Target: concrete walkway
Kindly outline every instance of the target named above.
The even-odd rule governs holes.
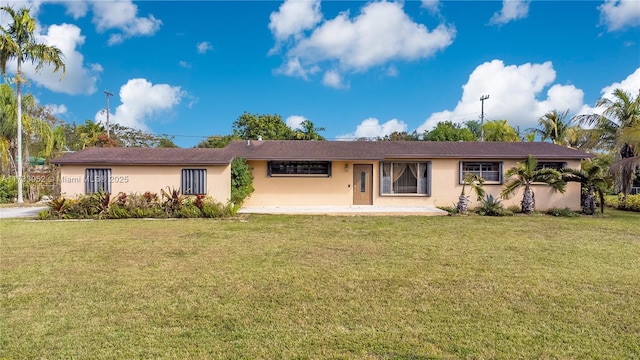
[[[379,206],[355,205],[353,206],[275,206],[251,207],[244,207],[239,210],[239,213],[246,214],[288,214],[311,215],[336,215],[347,216],[358,215],[381,216],[445,216],[449,214],[445,211],[434,207],[413,207]]]
[[[47,206],[17,206],[15,207],[0,207],[0,219],[15,218],[23,218],[36,217],[37,213],[48,208]]]

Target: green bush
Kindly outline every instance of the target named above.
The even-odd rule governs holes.
[[[60,196],[51,200],[47,204],[50,208],[38,215],[40,219],[50,219],[54,218],[65,219],[96,219],[107,218],[111,219],[140,218],[166,218],[170,217],[191,218],[214,218],[229,217],[235,215],[239,206],[230,203],[226,205],[217,202],[211,197],[203,196],[189,197],[172,192],[164,192],[164,201],[161,202],[157,194],[147,192],[141,195],[132,193],[128,194],[120,193],[114,196],[104,193],[96,193],[88,195],[81,195],[73,199],[65,198]]]
[[[18,185],[18,181],[17,177],[13,176],[8,176],[2,175],[0,178],[0,203],[12,203],[17,196]]]
[[[456,207],[452,206],[437,206],[438,209],[446,211],[450,216],[457,214],[457,210]]]
[[[481,205],[477,208],[475,210],[476,213],[483,216],[512,216],[514,213],[504,208],[501,202],[498,198],[490,194],[485,197],[487,198],[481,200]]]
[[[571,218],[580,216],[580,214],[568,208],[551,208],[544,212],[548,215],[559,217],[567,217]]]
[[[253,182],[253,176],[249,167],[245,159],[241,158],[237,158],[232,161],[231,168],[231,202],[239,206],[253,193],[254,189],[252,184]]]
[[[640,212],[640,193],[635,195],[628,195],[625,200],[622,195],[614,196],[609,196],[605,197],[605,205],[619,209],[629,211]]]

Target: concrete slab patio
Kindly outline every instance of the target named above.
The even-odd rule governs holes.
[[[287,214],[310,215],[328,215],[351,216],[357,215],[380,216],[445,216],[449,214],[445,211],[434,207],[423,207],[409,206],[405,207],[387,206],[355,205],[353,206],[271,206],[249,207],[244,207],[239,210],[239,213],[246,214]]]

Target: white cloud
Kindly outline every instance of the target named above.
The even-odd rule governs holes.
[[[632,94],[634,96],[636,96],[640,90],[640,66],[631,74],[626,78],[620,82],[617,82],[603,88],[601,92],[603,96],[610,96],[614,90],[618,89],[622,89],[622,90]]]
[[[122,42],[126,39],[136,36],[149,36],[155,34],[159,29],[163,22],[157,19],[152,15],[145,17],[138,17],[138,7],[130,1],[93,1],[93,22],[96,26],[97,31],[102,32],[113,29],[121,30],[121,33],[113,34],[109,37],[108,45],[114,45]]]
[[[308,120],[303,116],[297,115],[293,115],[288,117],[285,121],[285,122],[290,128],[294,130],[298,129],[302,129],[301,124],[303,121]]]
[[[180,62],[179,60],[179,65],[184,68],[189,69],[191,68],[191,64],[185,61],[181,60]]]
[[[204,54],[207,52],[212,50],[213,48],[210,42],[204,41],[205,42],[200,42],[196,44],[197,52],[200,54]]]
[[[608,28],[608,31],[614,31],[621,30],[627,27],[631,27],[640,26],[640,1],[636,0],[606,0],[603,4],[598,7],[600,11],[600,22]]]
[[[287,40],[291,36],[298,36],[304,31],[312,28],[322,19],[322,15],[320,11],[320,0],[287,0],[281,4],[277,12],[270,13],[270,22],[268,26],[275,38],[278,42]]]
[[[455,36],[455,28],[441,25],[430,31],[426,26],[412,21],[404,11],[402,2],[375,2],[364,5],[359,15],[351,19],[349,12],[342,12],[334,18],[323,22],[313,29],[309,36],[299,35],[286,51],[285,62],[278,72],[284,74],[306,78],[310,74],[327,67],[343,74],[349,72],[362,72],[376,66],[382,66],[394,61],[410,61],[428,57],[449,46]]]
[[[147,123],[152,116],[156,117],[160,114],[170,110],[179,104],[183,98],[187,95],[179,86],[171,86],[167,84],[158,84],[154,85],[145,79],[139,78],[137,79],[130,79],[126,84],[122,86],[119,92],[119,98],[122,104],[117,107],[115,113],[110,116],[110,121],[126,126],[135,128],[146,131],[149,130]],[[95,117],[96,121],[105,122],[106,115],[98,112]]]
[[[327,70],[324,75],[322,82],[324,85],[338,89],[348,87],[348,86],[343,83],[343,81],[342,77],[339,72],[338,72],[334,70]]]
[[[51,25],[45,34],[36,34],[37,41],[50,46],[55,46],[59,48],[64,56],[63,58],[66,68],[66,74],[61,81],[62,69],[55,73],[53,71],[53,66],[45,65],[38,73],[35,69],[35,66],[30,63],[23,63],[23,71],[31,81],[52,91],[65,93],[73,95],[80,94],[92,94],[97,90],[96,85],[99,75],[102,71],[102,67],[98,64],[85,64],[83,55],[77,49],[85,42],[85,37],[81,34],[81,30],[77,26],[69,24]],[[16,73],[16,65],[14,61],[10,61],[7,66],[9,72]]]
[[[527,17],[529,9],[529,0],[503,0],[502,7],[501,11],[495,13],[490,20],[490,24],[495,25],[503,25],[511,21]]]
[[[394,132],[403,132],[407,131],[407,124],[396,119],[393,119],[381,124],[377,118],[370,117],[364,120],[358,125],[355,132],[350,134],[345,134],[338,137],[339,140],[352,140],[360,138],[372,138],[383,137]]]
[[[59,115],[64,114],[68,112],[68,108],[63,104],[48,104],[44,106],[44,107],[50,110],[53,115]]]
[[[422,0],[421,3],[421,7],[428,9],[430,12],[434,13],[438,13],[439,11],[440,1],[438,0]]]
[[[620,89],[628,93],[632,96],[637,96],[640,91],[640,66],[631,74],[623,80],[619,82],[615,82],[602,88],[600,92],[602,97],[614,100],[613,99],[613,90]],[[602,108],[595,108],[595,103],[593,104],[585,104],[576,114],[602,114]]]
[[[535,126],[539,117],[551,110],[563,111],[569,109],[571,113],[579,110],[583,105],[584,92],[572,85],[553,84],[557,75],[550,61],[540,64],[506,65],[499,59],[479,65],[471,74],[466,84],[462,86],[463,90],[462,97],[453,110],[446,110],[434,113],[426,119],[424,123],[416,129],[420,133],[426,130],[431,130],[439,121],[451,121],[455,123],[462,123],[469,120],[479,120],[481,109],[480,96],[487,94],[491,97],[484,102],[485,120],[507,119],[511,126],[518,126],[524,129]],[[540,100],[538,98],[548,86],[546,97]]]

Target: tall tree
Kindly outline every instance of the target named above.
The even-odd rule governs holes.
[[[640,88],[635,98],[631,94],[621,89],[615,89],[612,94],[612,98],[603,97],[598,100],[595,106],[603,109],[602,115],[595,114],[578,116],[577,120],[584,124],[590,125],[594,127],[590,132],[601,149],[611,151],[616,154],[618,161],[612,165],[611,169],[615,176],[617,187],[626,197],[631,189],[636,170],[640,167],[640,142],[637,135],[640,122]]]
[[[530,155],[526,160],[518,163],[518,165],[510,169],[505,173],[506,177],[506,181],[501,196],[508,200],[520,187],[524,187],[523,198],[521,202],[521,209],[523,213],[529,214],[535,212],[535,195],[531,187],[533,183],[539,183],[546,184],[551,187],[554,191],[565,192],[566,183],[562,179],[560,172],[552,168],[537,169],[537,160]]]
[[[15,78],[18,107],[17,115],[18,135],[16,160],[18,171],[18,190],[17,203],[23,203],[22,180],[22,147],[21,102],[21,85],[25,80],[22,71],[22,64],[26,61],[36,64],[36,70],[40,70],[46,63],[54,66],[54,73],[61,69],[63,77],[66,71],[61,50],[56,47],[36,42],[34,34],[36,24],[35,19],[31,17],[27,8],[23,7],[16,11],[11,6],[2,6],[0,12],[6,13],[13,22],[6,28],[0,26],[0,70],[6,78],[6,66],[9,60],[15,60],[17,64],[16,78]]]
[[[527,130],[527,131],[538,135],[543,142],[549,139],[552,143],[562,145],[568,145],[568,131],[570,127],[569,122],[565,121],[569,111],[569,109],[561,113],[554,109],[554,110],[548,112],[538,119],[538,128],[532,128]]]
[[[517,131],[511,126],[507,122],[507,120],[493,120],[485,123],[483,127],[484,133],[484,141],[509,142],[519,142],[522,140],[519,135]]]
[[[280,115],[262,114],[250,114],[245,111],[233,124],[233,135],[242,139],[255,140],[260,138],[264,140],[286,140],[294,138],[294,132],[282,119]]]
[[[449,121],[440,122],[430,131],[425,131],[423,138],[426,141],[476,141],[478,138],[469,128],[463,127],[460,124]]]
[[[240,138],[234,135],[215,135],[213,136],[209,136],[207,139],[200,142],[196,145],[196,148],[222,148],[228,145],[231,141],[236,140],[240,140]]]

